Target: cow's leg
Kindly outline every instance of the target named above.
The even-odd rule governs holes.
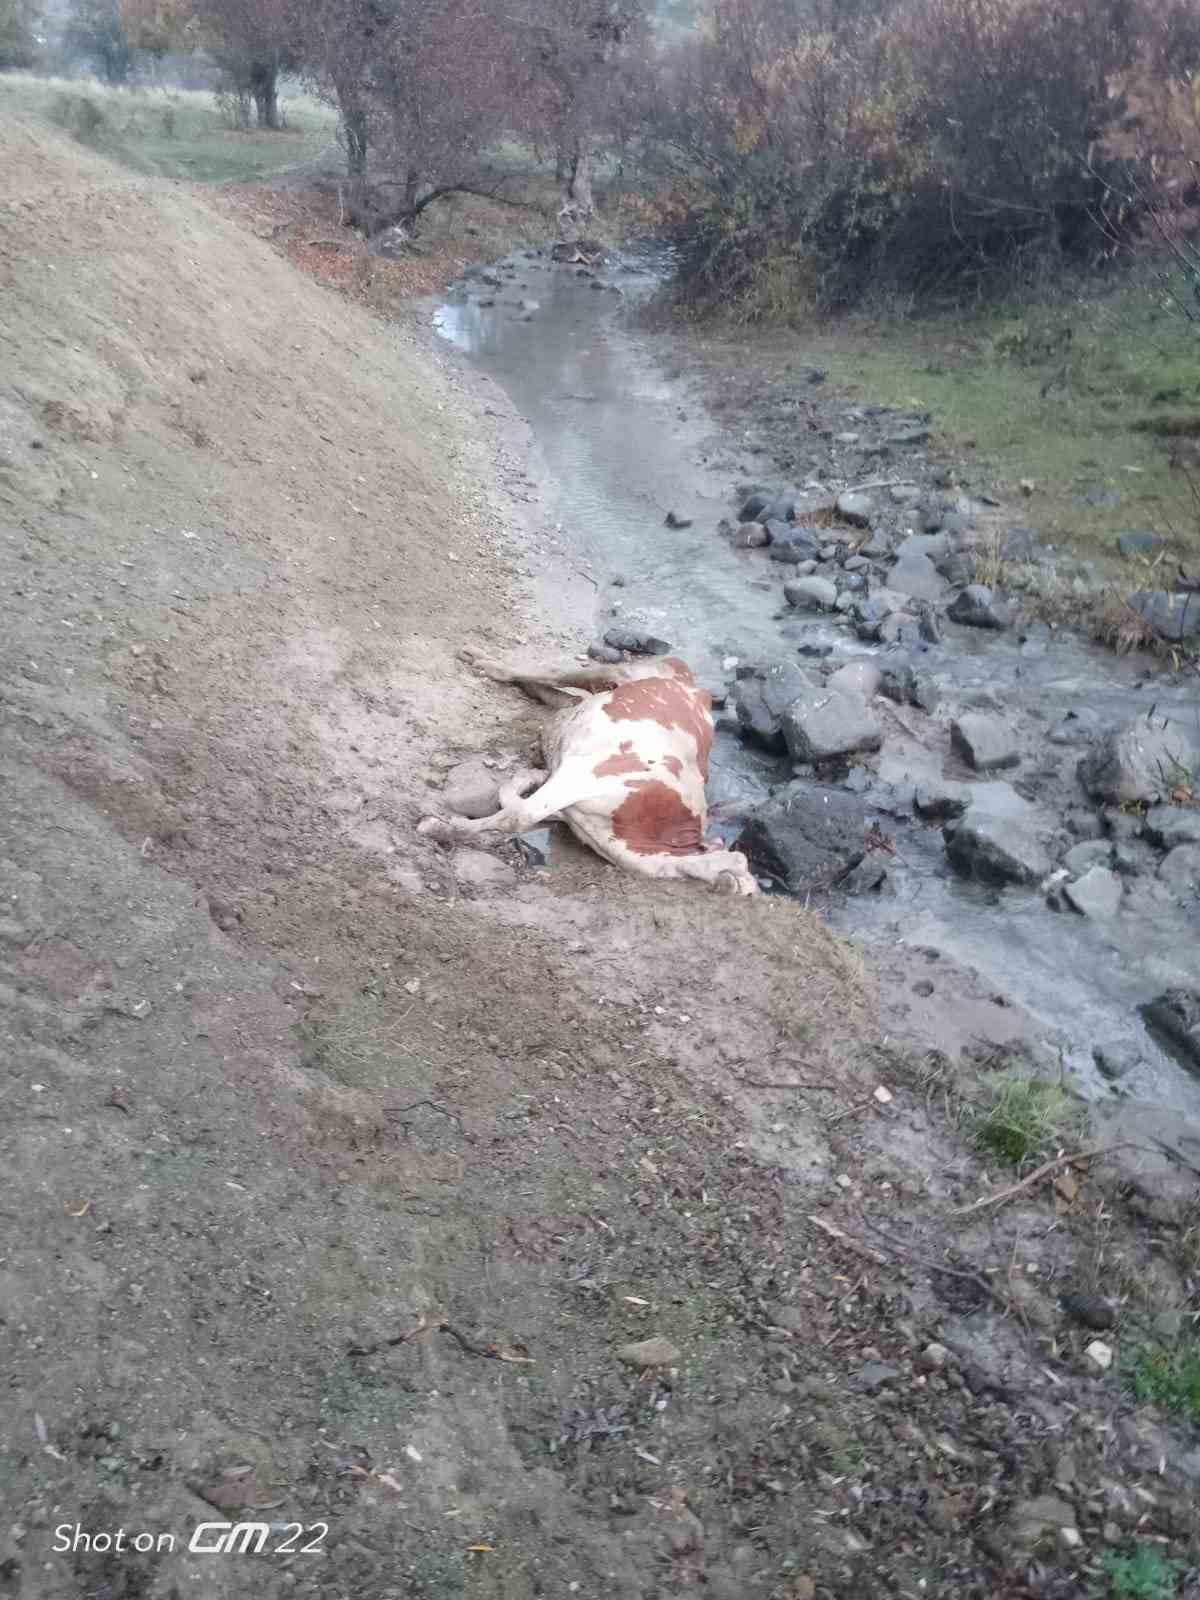
[[[514,685],[541,703],[556,708],[576,703],[586,695],[605,693],[627,679],[628,675],[620,664],[577,669],[559,674],[531,674],[518,672],[492,659],[465,649],[459,652],[460,658],[493,681]]]
[[[660,880],[692,879],[707,882],[718,892],[748,896],[758,893],[758,885],[743,853],[705,846],[704,851],[693,854],[643,853],[631,849],[613,833],[608,817],[593,816],[575,810],[565,818],[572,831],[593,850],[614,865],[638,875]]]
[[[559,771],[547,780],[546,773],[530,769],[518,774],[500,790],[500,810],[491,816],[479,819],[427,817],[418,824],[418,833],[444,842],[459,842],[489,833],[516,834],[541,825],[581,798],[579,782],[568,773]],[[532,787],[534,792],[525,797],[523,792]]]

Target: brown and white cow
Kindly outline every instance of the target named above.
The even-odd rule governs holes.
[[[500,811],[480,820],[425,818],[418,831],[444,842],[462,842],[487,833],[517,833],[560,819],[591,849],[618,867],[656,879],[697,878],[724,892],[751,895],[758,889],[743,854],[724,849],[719,840],[707,840],[705,787],[713,729],[710,694],[697,687],[685,662],[674,658],[652,659],[550,675],[521,673],[466,652],[462,656],[492,680],[513,685],[557,711],[542,734],[543,756],[549,771],[523,771],[500,790]]]

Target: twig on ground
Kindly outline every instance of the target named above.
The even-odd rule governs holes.
[[[864,1242],[821,1217],[810,1213],[807,1219],[821,1231],[835,1241],[879,1264],[887,1264],[887,1258]]]
[[[742,1075],[737,1081],[744,1086],[762,1090],[790,1090],[795,1089],[834,1092],[841,1086],[833,1083],[823,1082],[759,1080]]]
[[[387,1106],[383,1108],[384,1115],[388,1120],[397,1121],[407,1113],[422,1107],[427,1107],[454,1121],[461,1131],[462,1125],[461,1120],[456,1112],[429,1098],[425,1098],[409,1104],[397,1107]]]
[[[1113,1144],[1060,1155],[1044,1163],[1023,1179],[994,1194],[985,1196],[965,1207],[958,1208],[950,1214],[958,1217],[975,1214],[1001,1205],[1032,1187],[1044,1178],[1064,1167],[1104,1157],[1120,1149],[1129,1147],[1135,1142],[1126,1140]]]

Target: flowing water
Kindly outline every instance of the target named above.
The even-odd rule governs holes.
[[[518,255],[492,269],[500,286],[474,278],[451,291],[435,316],[440,333],[501,384],[532,429],[547,508],[579,562],[598,580],[599,633],[625,618],[669,640],[703,681],[718,689],[730,681],[732,663],[795,659],[798,645],[848,659],[872,653],[843,630],[781,611],[782,570],[759,551],[734,551],[715,526],[732,511],[735,478],[779,479],[736,439],[722,438],[682,376],[662,369],[625,312],[661,283],[662,254],[626,252],[596,277],[538,256]],[[1038,1018],[1087,1093],[1109,1095],[1091,1059],[1095,1043],[1136,1043],[1143,1063],[1121,1083],[1123,1093],[1200,1117],[1200,1083],[1148,1036],[1136,1007],[1171,985],[1195,986],[1200,976],[1200,915],[1163,892],[1129,895],[1119,916],[1106,924],[1048,909],[1043,895],[964,882],[946,866],[940,831],[912,821],[911,785],[941,772],[942,756],[921,742],[918,712],[905,712],[888,731],[870,797],[895,802],[890,820],[898,852],[893,893],[832,902],[834,923],[865,939],[932,947],[979,974]],[[1071,740],[1151,709],[1200,717],[1197,692],[1064,635],[1020,636],[953,628],[928,663],[943,689],[942,715],[979,693],[994,695],[1007,714],[1045,725],[1044,763],[1034,774],[1057,799],[1059,813],[1080,801],[1070,775],[1083,746]],[[718,812],[736,816],[788,776],[787,768],[743,743],[728,726],[718,731],[709,796]],[[693,524],[677,531],[663,525],[668,510]]]

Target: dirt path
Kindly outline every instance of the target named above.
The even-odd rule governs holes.
[[[514,862],[507,889],[481,896],[412,831],[435,773],[481,748],[507,759],[534,735],[532,712],[455,663],[462,642],[557,658],[587,637],[593,595],[538,520],[520,420],[413,328],[383,324],[316,286],[188,189],[134,178],[15,121],[1,128],[0,333],[0,995],[5,1107],[0,1133],[0,1330],[9,1401],[0,1412],[0,1593],[28,1597],[454,1596],[721,1597],[1080,1595],[1096,1590],[1103,1553],[1138,1537],[1182,1562],[1195,1557],[1195,1440],[1132,1402],[1083,1352],[1095,1337],[1058,1308],[1060,1288],[1109,1292],[1132,1327],[1191,1308],[1190,1181],[1151,1155],[1141,1176],[1095,1165],[1066,1188],[951,1223],[990,1181],[952,1117],[960,1080],[895,1007],[918,953],[875,975],[793,903],[738,904],[624,879],[578,852],[547,881]],[[1022,1049],[1023,1022],[959,973],[939,981],[942,1037],[952,1051]],[[215,1519],[263,1521],[273,1529],[263,1554],[189,1554],[193,1529]],[[120,1529],[161,1541],[153,1552],[87,1547]],[[621,1347],[653,1336],[670,1342],[651,1366]],[[281,1549],[297,1522],[313,1552]]]

